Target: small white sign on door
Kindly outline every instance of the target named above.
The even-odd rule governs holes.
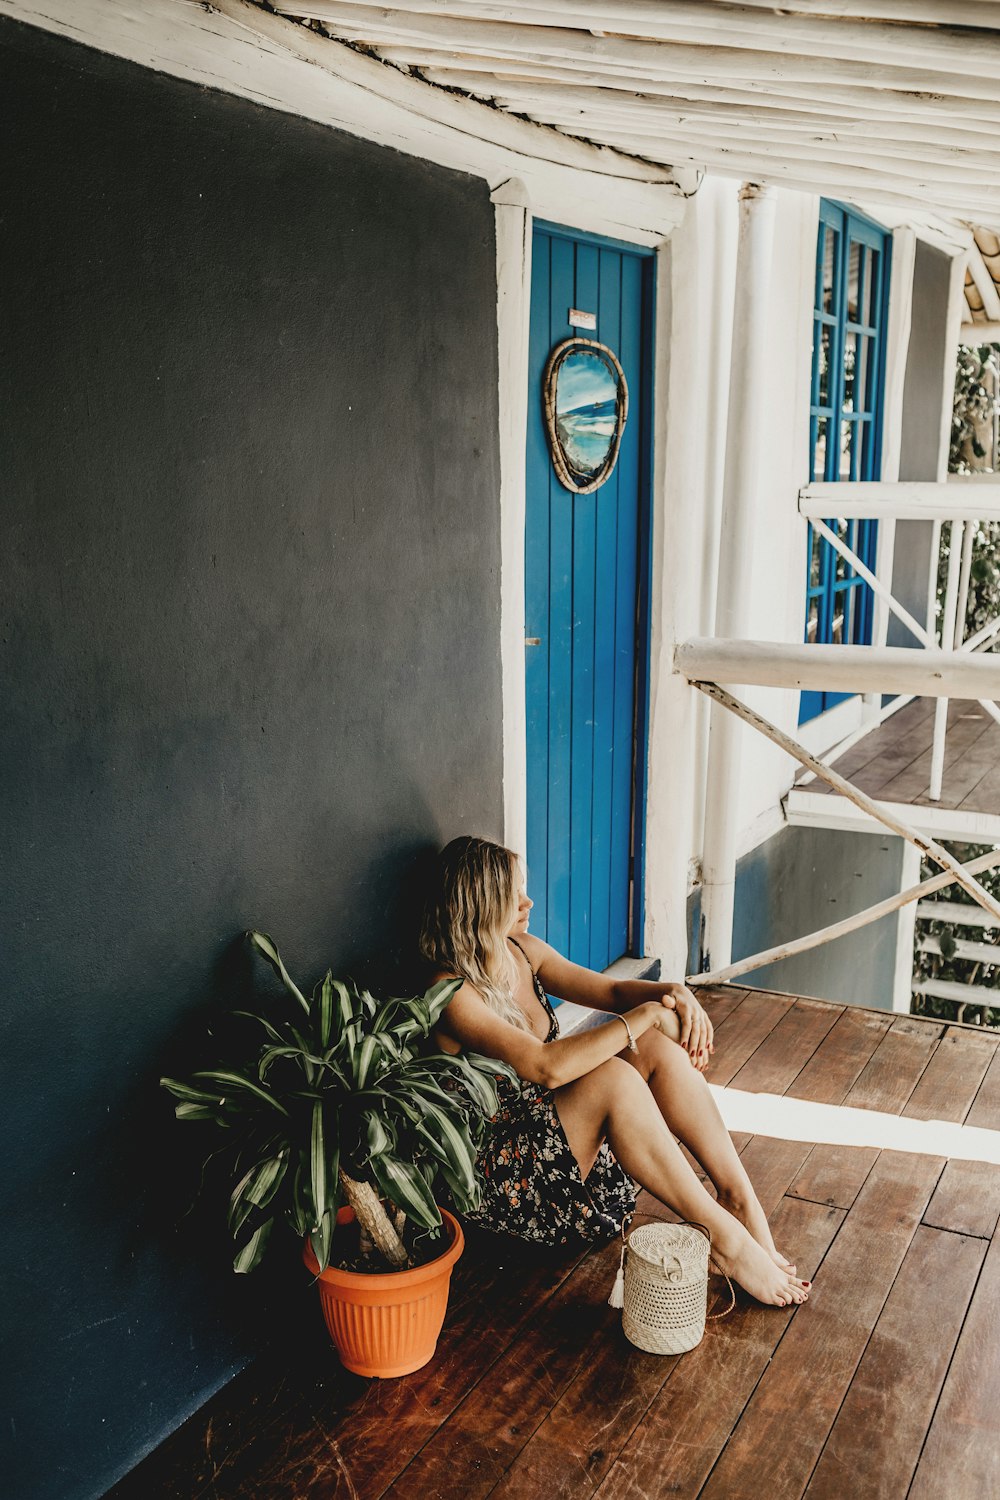
[[[594,313],[573,308],[570,308],[568,314],[568,323],[573,327],[596,330],[597,324],[597,317]]]

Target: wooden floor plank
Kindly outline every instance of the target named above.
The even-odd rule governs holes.
[[[768,993],[750,992],[716,1035],[714,1054],[705,1075],[709,1081],[718,1084],[728,1084],[792,1006],[794,997],[782,997]]]
[[[469,1293],[458,1283],[436,1357],[426,1368],[400,1380],[367,1381],[340,1373],[349,1386],[325,1391],[252,1451],[252,1463],[242,1463],[238,1479],[211,1488],[212,1500],[294,1500],[380,1494],[407,1462],[446,1421],[462,1396],[512,1343],[523,1326],[537,1316],[570,1275],[577,1257],[543,1252],[512,1242],[485,1243],[478,1238],[465,1253],[471,1260]],[[484,1305],[490,1308],[490,1318],[482,1316]]]
[[[866,1500],[904,1500],[987,1249],[983,1242],[919,1226],[917,1230],[806,1491],[807,1500],[843,1500],[846,1496],[863,1495]],[[928,1305],[929,1288],[947,1288],[947,1295],[934,1298],[933,1312]]]
[[[644,1355],[627,1344],[606,1300],[619,1254],[612,1244],[579,1259],[475,1234],[456,1270],[446,1327],[435,1362],[403,1381],[363,1382],[342,1372],[318,1319],[295,1353],[276,1353],[240,1377],[113,1492],[114,1500],[442,1500],[550,1500],[678,1500],[798,1500],[808,1487],[809,1500],[904,1500],[910,1470],[917,1465],[911,1500],[988,1500],[1000,1491],[996,1414],[1000,1400],[1000,1253],[986,1244],[1000,1214],[1000,1168],[953,1160],[938,1177],[939,1160],[910,1153],[865,1152],[755,1136],[742,1154],[781,1247],[814,1282],[810,1303],[794,1311],[758,1308],[741,1297],[737,1313],[710,1328],[698,1350],[673,1360]],[[720,1081],[741,1088],[932,1119],[958,1119],[1000,1130],[1000,1051],[992,1034],[726,987],[716,994],[719,1047],[712,1065]],[[670,1211],[642,1193],[639,1214],[670,1219]]]
[[[924,1120],[939,1119],[958,1123],[965,1119],[977,1095],[998,1045],[998,1038],[961,1028],[949,1028],[943,1036],[906,1102],[902,1112],[906,1117]]]
[[[990,1245],[907,1500],[989,1500],[1000,1494],[1000,1440],[997,1416],[1000,1398],[1000,1239],[994,1239]]]
[[[849,1106],[897,1114],[901,1113],[936,1047],[945,1027],[930,1027],[920,1021],[901,1016],[893,1022],[843,1102]],[[850,1207],[877,1159],[877,1149],[851,1146],[818,1145],[810,1152],[800,1175],[789,1190],[795,1195],[845,1208]]]
[[[683,1356],[614,1461],[594,1500],[649,1500],[659,1496],[694,1500],[781,1340],[795,1321],[810,1314],[809,1305],[795,1309],[764,1308],[741,1299],[738,1309],[726,1319],[709,1327],[700,1346]],[[797,1244],[804,1276],[813,1276],[845,1216],[839,1211],[787,1198],[772,1221],[777,1238]],[[754,1500],[768,1500],[766,1490],[760,1490]],[[582,1485],[576,1495],[590,1494]],[[545,1491],[534,1490],[532,1500]]]
[[[773,1029],[730,1080],[729,1087],[761,1093],[783,1094],[793,1083],[820,1046],[843,1012],[843,1006],[814,1002],[795,1002],[787,1009]],[[709,1074],[710,1081],[716,1082],[715,1074]]]
[[[460,1495],[466,1500],[476,1500],[489,1494],[516,1458],[567,1386],[588,1363],[597,1347],[618,1336],[615,1313],[606,1305],[620,1254],[614,1242],[591,1252],[543,1308],[535,1310],[526,1327],[503,1356],[474,1385],[441,1432],[432,1437],[384,1493],[393,1500],[412,1500],[413,1496]],[[361,1489],[366,1498],[383,1492]]]
[[[883,1151],[815,1277],[810,1301],[797,1316],[758,1384],[732,1436],[702,1492],[703,1500],[799,1500],[808,1482],[944,1163],[940,1159]]]
[[[992,1238],[1000,1218],[1000,1165],[953,1160],[948,1162],[924,1218],[924,1223],[963,1234]],[[990,1065],[966,1118],[967,1125],[1000,1131],[1000,1052],[994,1052]]]
[[[835,1104],[842,1103],[860,1076],[892,1023],[892,1016],[879,1016],[849,1005],[844,1010],[819,1049],[809,1060],[786,1091],[790,1097]]]

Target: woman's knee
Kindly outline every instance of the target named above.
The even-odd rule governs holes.
[[[685,1075],[693,1071],[688,1053],[679,1044],[655,1028],[642,1035],[637,1044],[638,1052],[629,1055],[633,1065],[649,1081],[656,1072],[671,1072],[684,1070]]]

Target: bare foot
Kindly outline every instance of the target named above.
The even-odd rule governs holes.
[[[713,1258],[719,1267],[758,1301],[768,1305],[786,1306],[793,1303],[804,1303],[808,1298],[808,1284],[801,1281],[778,1266],[770,1254],[741,1226],[734,1226],[732,1234],[726,1236],[726,1244],[718,1240],[713,1247]]]
[[[720,1193],[718,1202],[743,1225],[779,1268],[794,1277],[798,1268],[777,1250],[763,1209],[751,1190],[750,1198],[744,1198]]]

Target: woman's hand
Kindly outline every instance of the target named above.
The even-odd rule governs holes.
[[[663,1004],[673,1003],[680,1021],[680,1044],[689,1054],[693,1065],[701,1071],[707,1067],[714,1045],[714,1029],[705,1010],[690,990],[682,984],[671,983],[664,986]]]

